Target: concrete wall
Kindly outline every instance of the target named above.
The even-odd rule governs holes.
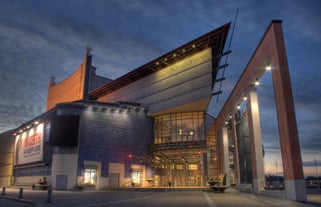
[[[65,190],[74,190],[77,183],[77,179],[78,155],[76,154],[55,154],[53,155],[52,164],[51,183],[49,183],[52,187],[53,189]],[[59,179],[65,176],[67,179],[65,180],[61,179],[60,181]],[[63,185],[67,188],[64,189]]]

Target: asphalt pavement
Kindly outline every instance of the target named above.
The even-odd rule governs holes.
[[[48,197],[48,192],[39,190],[24,190],[22,199],[18,199],[19,193],[19,189],[13,189],[7,188],[5,196],[0,196],[0,207],[29,207],[33,206],[40,207],[63,207],[67,206],[78,207],[101,207],[112,206],[123,207],[127,206],[134,207],[159,207],[163,206],[168,207],[193,207],[230,207],[228,206],[253,207],[257,206],[264,207],[282,206],[301,207],[321,207],[321,192],[312,193],[308,194],[308,203],[305,204],[280,198],[273,197],[240,192],[234,189],[227,189],[225,193],[213,192],[209,190],[205,191],[183,191],[167,190],[161,191],[157,190],[143,191],[101,191],[97,190],[91,191],[53,191],[49,200]]]

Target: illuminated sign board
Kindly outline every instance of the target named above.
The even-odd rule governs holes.
[[[15,145],[15,164],[17,165],[29,163],[33,162],[42,161],[43,159],[43,140],[44,124],[40,124],[35,127],[20,134],[16,136]]]

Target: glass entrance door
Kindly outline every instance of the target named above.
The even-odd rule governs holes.
[[[141,186],[142,184],[142,172],[138,171],[134,171],[133,173],[132,171],[132,182],[134,185],[135,186]]]

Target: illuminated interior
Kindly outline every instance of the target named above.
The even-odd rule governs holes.
[[[152,163],[156,170],[156,175],[155,177],[156,185],[161,186],[202,186],[206,181],[207,173],[206,166],[207,160],[205,134],[206,128],[204,112],[189,112],[185,113],[176,113],[163,115],[155,117],[154,130],[154,142],[153,151],[155,156]]]
[[[97,174],[96,169],[85,169],[84,178],[84,183],[87,184],[94,184],[92,185],[96,184]]]

